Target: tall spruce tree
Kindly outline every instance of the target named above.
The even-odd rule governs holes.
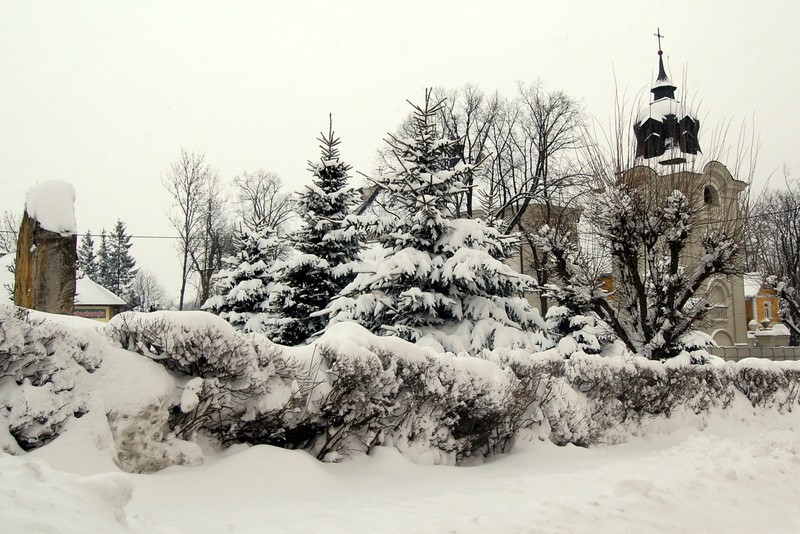
[[[218,315],[226,320],[236,329],[248,332],[263,332],[268,299],[272,277],[271,269],[276,260],[281,256],[283,248],[276,236],[275,230],[269,227],[253,230],[243,227],[235,232],[234,245],[237,251],[235,255],[223,259],[224,268],[212,278],[218,295],[212,296],[202,305],[202,309]]]
[[[94,281],[105,288],[109,288],[112,284],[112,268],[111,251],[109,237],[107,232],[104,227],[100,234],[100,239],[96,256],[97,264]]]
[[[107,242],[108,250],[108,258],[107,277],[104,286],[115,294],[123,298],[129,296],[130,288],[136,273],[135,262],[130,253],[131,243],[131,238],[127,231],[124,223],[120,220],[118,220],[113,231],[109,237]]]
[[[91,231],[87,231],[85,235],[80,240],[80,245],[77,254],[77,267],[83,274],[96,282],[98,269],[98,258],[95,252],[95,244],[92,236]]]
[[[321,158],[318,162],[309,161],[309,169],[313,175],[312,183],[301,192],[294,208],[302,220],[302,225],[291,237],[291,242],[298,255],[276,266],[275,282],[269,300],[270,319],[265,333],[275,342],[287,345],[298,345],[327,326],[328,316],[313,315],[325,308],[353,278],[352,269],[353,262],[358,259],[361,249],[359,232],[345,226],[344,221],[358,200],[358,193],[348,186],[350,166],[340,160],[339,145],[341,140],[334,135],[330,119],[328,134],[320,133]]]
[[[414,342],[424,337],[437,341],[446,351],[473,353],[497,347],[524,347],[535,349],[550,345],[543,333],[544,321],[522,296],[534,286],[531,278],[516,272],[502,261],[514,253],[519,237],[506,235],[480,220],[453,219],[454,200],[466,190],[461,178],[473,169],[455,158],[457,140],[441,139],[437,132],[435,117],[443,103],[434,103],[428,90],[423,107],[414,106],[413,138],[404,140],[391,135],[388,142],[398,163],[395,171],[377,183],[387,193],[390,204],[385,216],[354,217],[356,224],[378,239],[386,254],[371,273],[361,273],[328,308],[334,321],[355,320],[376,333],[393,334]]]

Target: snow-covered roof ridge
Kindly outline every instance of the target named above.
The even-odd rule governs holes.
[[[693,119],[696,119],[696,114],[689,106],[678,100],[669,97],[665,97],[654,101],[642,107],[637,117],[636,122],[641,124],[648,119],[652,118],[661,121],[666,117],[670,115],[676,116],[678,120],[688,116]]]
[[[76,280],[76,292],[74,300],[74,305],[92,305],[115,306],[126,306],[127,302],[96,282],[85,276]]]
[[[744,288],[745,298],[752,298],[758,295],[761,291],[761,289],[766,282],[766,277],[758,272],[750,272],[744,274]]]
[[[25,211],[32,218],[36,220],[43,229],[66,236],[77,235],[77,230],[74,206],[76,197],[74,188],[70,183],[60,180],[43,181],[28,191],[26,198]]]

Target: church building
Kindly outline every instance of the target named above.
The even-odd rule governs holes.
[[[676,87],[667,74],[660,45],[661,34],[657,34],[659,42],[657,79],[651,89],[652,101],[640,111],[633,127],[636,141],[636,156],[633,167],[623,174],[622,180],[633,187],[645,189],[660,199],[677,189],[683,192],[691,203],[696,214],[691,246],[684,251],[681,261],[687,263],[700,256],[702,235],[709,227],[722,226],[735,235],[741,235],[740,196],[745,190],[748,184],[734,178],[724,165],[716,161],[703,161],[699,140],[700,121],[690,107],[676,99]],[[713,308],[699,326],[721,346],[743,345],[747,343],[747,326],[743,274],[713,277],[701,290],[699,296],[706,298]],[[743,262],[743,251],[739,261]]]

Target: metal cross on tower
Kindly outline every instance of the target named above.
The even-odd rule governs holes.
[[[661,39],[665,37],[664,35],[660,34],[660,28],[657,28],[657,33],[653,35],[656,36],[658,40],[658,50],[660,55],[662,51],[661,48]]]

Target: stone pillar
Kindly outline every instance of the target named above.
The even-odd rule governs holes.
[[[55,231],[44,228],[36,215],[36,209],[31,209],[30,192],[19,234],[16,256],[14,298],[14,303],[18,306],[51,313],[72,315],[74,308],[74,301],[76,282],[77,236],[74,231]]]

